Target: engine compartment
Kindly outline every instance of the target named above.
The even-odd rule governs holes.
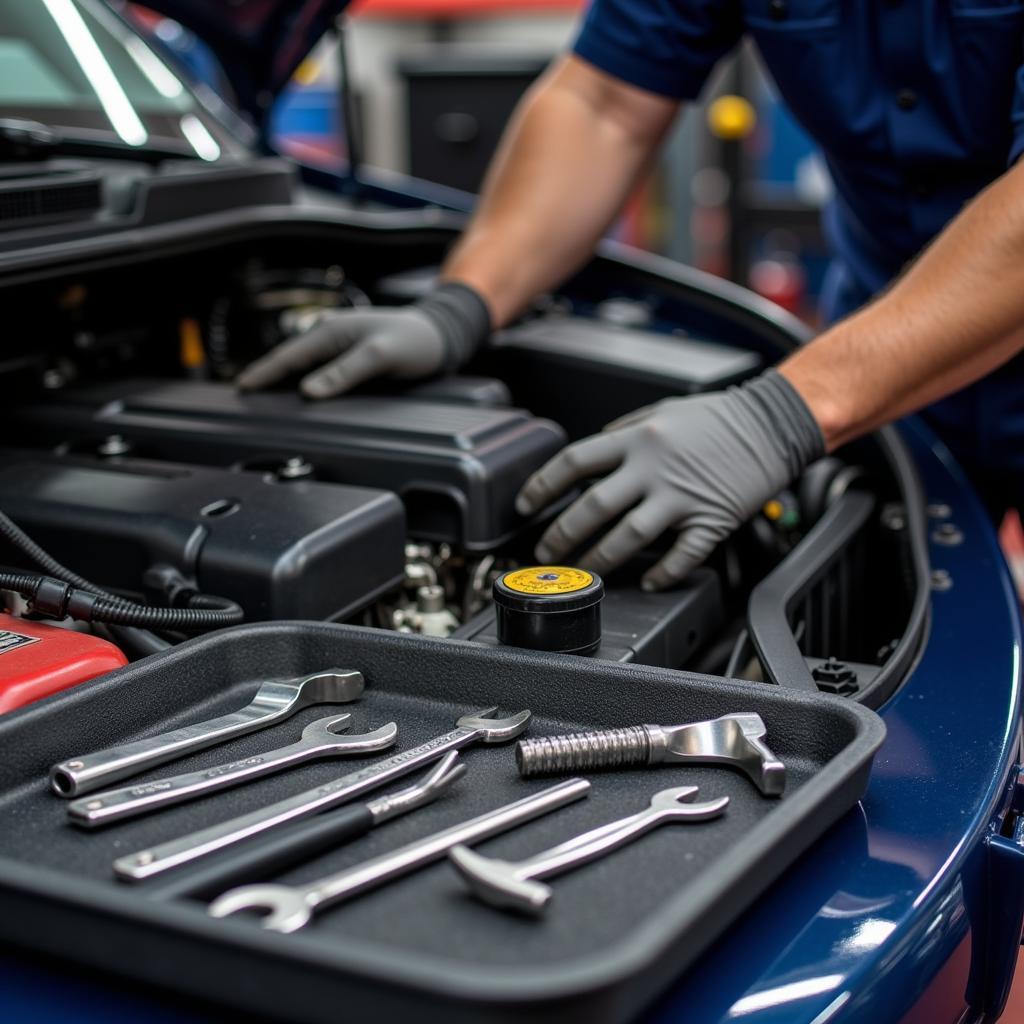
[[[557,507],[525,520],[512,507],[521,483],[561,447],[633,409],[667,397],[725,387],[752,375],[780,353],[766,333],[738,316],[731,330],[718,301],[683,293],[649,272],[596,264],[496,337],[459,376],[403,386],[379,382],[340,398],[310,404],[290,388],[243,396],[229,383],[238,369],[328,308],[409,301],[428,287],[451,233],[288,222],[271,229],[262,224],[245,243],[228,238],[159,249],[143,259],[46,272],[0,294],[11,328],[0,379],[8,414],[8,442],[0,447],[0,507],[59,560],[116,592],[158,604],[167,601],[166,579],[240,602],[248,619],[312,618],[495,644],[490,588],[501,572],[533,563],[533,546]],[[603,641],[595,657],[778,682],[747,620],[751,594],[799,550],[830,507],[852,489],[869,492],[873,511],[802,591],[785,623],[800,648],[809,686],[857,696],[873,684],[901,640],[919,595],[902,508],[906,486],[880,447],[869,440],[821,462],[718,550],[706,566],[668,594],[644,594],[638,580],[669,537],[606,580]],[[3,551],[4,566],[27,569],[15,551]],[[840,685],[822,663],[846,664]]]

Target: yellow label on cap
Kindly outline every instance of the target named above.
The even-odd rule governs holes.
[[[503,582],[506,587],[518,593],[533,595],[558,595],[572,593],[586,588],[594,582],[593,574],[580,569],[558,566],[536,566],[511,572],[503,576]]]

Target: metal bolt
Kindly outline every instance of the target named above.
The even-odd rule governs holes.
[[[880,520],[883,527],[888,530],[895,532],[902,531],[906,525],[906,518],[904,505],[899,504],[888,504],[882,510]]]
[[[312,475],[314,468],[312,464],[307,461],[301,456],[293,456],[286,459],[277,470],[277,477],[282,480],[290,480],[301,479]]]
[[[932,518],[939,519],[948,519],[952,513],[951,507],[947,504],[939,502],[931,503],[927,506],[927,515]]]
[[[433,613],[444,612],[446,605],[444,588],[435,584],[418,587],[416,592],[417,610],[422,613]]]
[[[118,434],[113,434],[104,439],[97,447],[97,452],[100,456],[107,457],[116,457],[128,454],[131,450],[131,445],[124,437]]]
[[[136,856],[135,861],[139,866],[145,866],[151,864],[156,859],[153,853],[149,851],[144,852],[140,853]]]
[[[931,589],[938,592],[942,592],[950,590],[953,585],[953,580],[949,572],[944,569],[934,569],[931,574]]]
[[[84,766],[84,762],[78,760],[72,761],[67,763],[67,768],[74,770],[80,769]]]
[[[931,537],[934,542],[943,546],[951,547],[960,545],[964,539],[964,534],[953,522],[943,522],[933,531]]]

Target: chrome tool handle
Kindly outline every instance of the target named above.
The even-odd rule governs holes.
[[[646,765],[651,761],[651,742],[644,725],[526,739],[518,742],[515,752],[518,768],[523,777],[564,772]]]
[[[394,851],[300,888],[309,906],[318,910],[402,875],[419,866],[440,859],[454,846],[473,844],[494,836],[583,797],[589,792],[590,784],[586,779],[570,779],[544,790],[439,832]]]
[[[372,733],[358,737],[347,737],[349,744],[328,745],[319,739],[312,741],[305,737],[292,744],[269,752],[147,783],[99,793],[72,801],[68,806],[69,818],[81,827],[92,828],[111,823],[191,799],[279,771],[325,755],[364,754],[392,745],[397,737],[397,725],[390,723]],[[329,720],[336,723],[351,716],[343,715]]]
[[[382,761],[253,812],[115,860],[113,866],[115,874],[124,880],[137,881],[192,861],[289,821],[297,820],[341,804],[440,757],[449,750],[459,749],[477,738],[479,731],[475,729],[456,728],[417,747],[394,755]]]
[[[671,814],[660,809],[649,808],[636,814],[593,830],[516,864],[514,872],[518,879],[538,879],[552,876],[577,865],[586,863],[618,848],[655,827]]]
[[[173,804],[239,782],[271,773],[276,770],[312,757],[314,752],[300,741],[270,754],[256,755],[209,769],[203,769],[156,781],[90,795],[73,801],[68,807],[69,817],[77,824],[90,828],[131,817],[146,811]]]
[[[50,773],[51,788],[60,796],[71,797],[87,793],[152,767],[264,727],[289,716],[305,705],[302,698],[307,685],[325,675],[350,677],[359,684],[353,687],[353,699],[362,693],[362,675],[357,672],[343,673],[321,673],[289,681],[264,682],[248,705],[229,714],[152,737],[72,758],[53,766]]]

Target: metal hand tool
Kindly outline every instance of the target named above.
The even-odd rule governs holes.
[[[559,784],[412,843],[399,849],[304,886],[291,886],[276,884],[244,886],[227,892],[212,903],[208,912],[215,917],[224,917],[243,911],[253,910],[268,912],[261,922],[264,929],[287,933],[296,931],[306,925],[316,913],[328,906],[350,898],[439,859],[456,845],[479,842],[583,797],[591,787],[585,779],[570,779]]]
[[[698,792],[696,785],[664,789],[652,797],[648,808],[636,814],[602,826],[523,861],[513,862],[484,857],[461,845],[450,850],[450,859],[478,898],[497,907],[515,909],[538,915],[545,909],[552,895],[551,889],[536,879],[552,876],[593,860],[624,845],[654,828],[666,823],[705,821],[719,816],[728,804],[728,797],[701,803],[691,803]]]
[[[459,753],[452,750],[410,787],[309,819],[292,823],[265,836],[222,852],[189,869],[173,873],[169,878],[155,881],[141,890],[147,898],[161,900],[189,897],[210,900],[231,887],[268,878],[361,836],[377,825],[432,803],[466,772],[466,765],[458,763]]]
[[[438,758],[450,750],[457,750],[474,743],[495,744],[513,739],[526,729],[532,714],[527,709],[505,719],[487,718],[497,709],[492,707],[459,718],[454,729],[411,749],[317,787],[253,812],[116,860],[112,866],[116,875],[127,880],[140,880],[189,862],[289,821],[309,816],[346,802]]]
[[[516,744],[516,759],[522,776],[651,765],[658,763],[723,763],[743,770],[764,795],[780,796],[785,786],[785,766],[765,744],[766,726],[757,713],[726,714],[718,719],[677,726],[646,725],[529,739]]]
[[[397,724],[391,722],[370,733],[355,735],[337,735],[348,727],[352,715],[344,714],[319,719],[306,726],[297,742],[273,751],[180,775],[81,798],[68,805],[68,815],[76,824],[92,828],[205,795],[211,792],[280,771],[286,768],[319,758],[351,756],[379,751],[394,744],[398,734]]]
[[[104,786],[184,755],[263,728],[283,720],[311,705],[346,703],[359,699],[364,689],[364,680],[360,671],[333,669],[296,679],[263,682],[250,703],[236,712],[159,735],[69,759],[52,767],[50,774],[51,787],[58,796],[71,797],[94,791]]]

